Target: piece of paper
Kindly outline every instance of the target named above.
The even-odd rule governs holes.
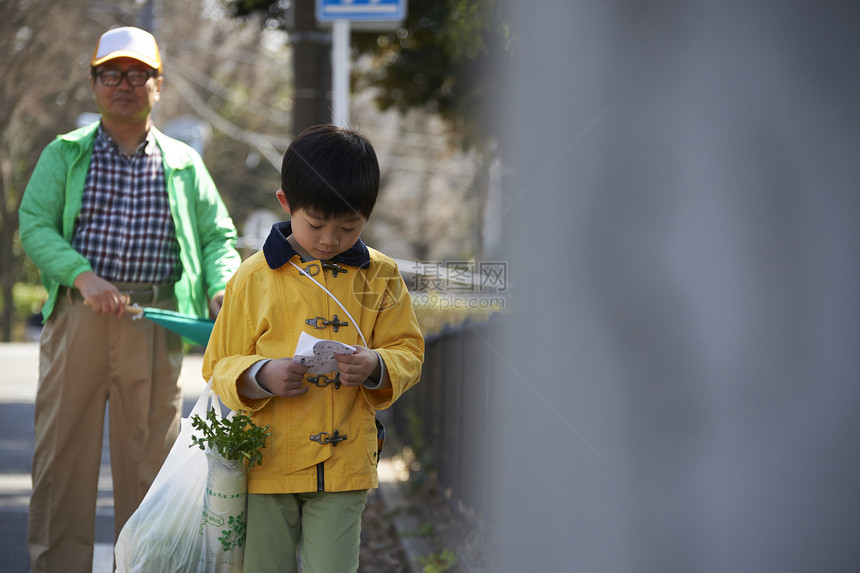
[[[353,347],[340,342],[316,338],[302,331],[297,345],[293,360],[306,366],[309,374],[320,374],[332,372],[337,370],[337,363],[334,358],[334,354],[351,354],[357,350]]]

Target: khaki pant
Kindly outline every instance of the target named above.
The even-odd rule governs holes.
[[[181,338],[146,319],[96,314],[79,300],[62,293],[43,331],[40,346],[40,376],[35,405],[35,446],[32,468],[33,489],[30,505],[28,542],[32,572],[90,573],[92,569],[96,503],[106,405],[109,401],[109,435],[111,470],[113,480],[115,537],[140,503],[177,436],[181,411],[181,395],[177,383],[182,361]],[[177,301],[173,298],[147,306],[175,309]]]
[[[301,545],[302,572],[307,573],[354,573],[358,567],[360,545],[361,515],[367,501],[367,490],[342,492],[321,492],[297,494],[249,494],[248,499],[247,530],[244,563],[244,573],[298,573],[297,554]]]

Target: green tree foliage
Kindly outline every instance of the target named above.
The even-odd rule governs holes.
[[[440,114],[451,128],[453,136],[466,147],[479,146],[492,138],[493,132],[488,116],[489,111],[488,100],[494,91],[491,61],[511,49],[511,35],[495,0],[408,0],[407,17],[399,29],[381,32],[352,31],[352,45],[358,54],[372,58],[374,65],[353,77],[354,90],[377,89],[376,101],[382,110],[395,109],[405,113],[415,108]],[[281,0],[226,0],[230,13],[237,17],[244,17],[256,12],[264,12],[273,23],[285,29],[290,28],[292,3]]]
[[[295,1],[286,0],[224,0],[230,15],[237,18],[244,18],[256,13],[265,13],[267,18],[283,29],[289,29],[290,14]]]
[[[497,0],[409,0],[407,17],[400,28],[390,32],[371,34],[354,33],[353,44],[360,54],[372,57],[374,63],[367,72],[353,79],[356,90],[375,89],[376,103],[384,110],[393,108],[403,113],[413,109],[422,109],[439,115],[449,128],[452,141],[459,143],[464,150],[475,149],[478,165],[469,195],[473,206],[474,256],[481,256],[484,251],[484,220],[490,182],[490,169],[497,152],[495,125],[492,120],[493,100],[498,91],[495,72],[513,48],[510,31]]]
[[[482,144],[494,135],[487,116],[489,109],[488,102],[494,90],[491,60],[504,44],[505,28],[499,18],[495,0],[410,0],[407,17],[400,29],[382,33],[355,33],[352,42],[359,53],[373,57],[375,64],[365,76],[355,78],[356,89],[377,88],[376,100],[382,109],[394,108],[402,112],[418,108],[438,113],[452,129],[452,134],[468,147]]]

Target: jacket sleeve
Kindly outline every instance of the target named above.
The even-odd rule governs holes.
[[[199,192],[195,215],[198,228],[202,270],[208,297],[224,289],[227,281],[237,269],[241,261],[240,255],[236,249],[237,231],[211,176],[202,161],[198,158],[196,164],[197,188]]]
[[[59,140],[55,140],[44,149],[25,190],[19,210],[19,231],[24,250],[40,270],[47,287],[50,283],[71,286],[80,273],[93,270],[86,258],[72,248],[69,237],[64,236],[63,217],[66,206],[66,192],[67,178],[73,158],[69,155],[77,149],[66,146]]]
[[[362,388],[365,398],[370,405],[377,410],[388,408],[407,390],[419,381],[424,354],[424,340],[417,321],[408,289],[395,266],[393,275],[388,277],[380,304],[380,308],[373,331],[371,344],[383,359],[391,384],[391,388],[380,390]]]
[[[212,380],[213,389],[227,407],[233,410],[258,411],[271,399],[250,400],[240,396],[237,389],[240,376],[255,363],[266,358],[255,353],[255,343],[251,317],[255,315],[247,308],[240,288],[236,288],[237,276],[227,281],[224,303],[213,328],[204,356],[202,373],[205,380]]]

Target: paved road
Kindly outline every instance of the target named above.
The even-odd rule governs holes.
[[[38,362],[38,343],[0,343],[0,541],[0,573],[26,573],[29,569],[26,540],[28,501],[31,489],[30,464],[34,444],[33,429],[33,404],[37,382]],[[109,573],[112,565],[113,508],[107,437],[103,448],[97,513],[94,573]],[[188,355],[185,359],[180,380],[185,400],[185,413],[189,411],[204,386],[200,374],[202,355]]]

